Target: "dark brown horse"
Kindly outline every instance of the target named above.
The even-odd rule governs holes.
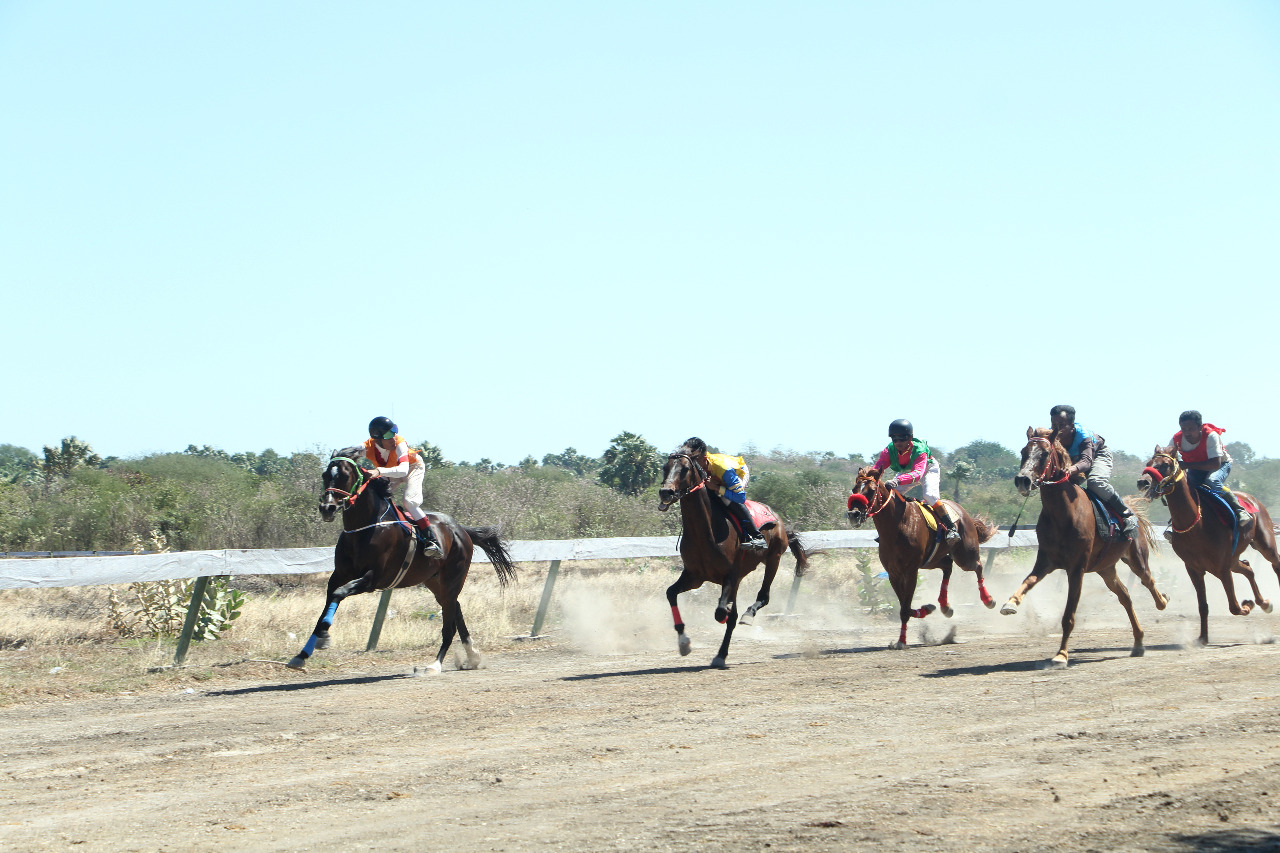
[[[699,588],[707,581],[720,585],[722,591],[715,613],[716,621],[726,625],[723,641],[710,666],[724,670],[731,637],[738,620],[736,597],[741,580],[763,562],[765,566],[764,579],[756,600],[741,617],[742,624],[750,624],[755,614],[769,602],[770,589],[782,555],[789,548],[796,560],[796,574],[801,575],[808,564],[808,556],[797,535],[789,535],[781,521],[761,533],[768,543],[765,551],[740,548],[737,532],[723,508],[707,489],[709,475],[698,463],[693,449],[687,443],[670,454],[663,468],[659,508],[663,512],[679,500],[683,530],[679,543],[684,570],[666,592],[671,607],[681,656],[689,654],[692,647],[676,602],[679,593]]]
[[[467,578],[475,545],[479,545],[489,557],[503,587],[515,577],[515,569],[505,543],[494,528],[465,528],[445,514],[428,513],[445,556],[431,559],[420,553],[416,535],[398,520],[387,479],[369,476],[357,463],[364,450],[355,446],[334,453],[322,476],[324,489],[318,508],[324,521],[333,521],[341,508],[344,528],[335,547],[335,568],[329,579],[326,605],[306,646],[286,665],[301,670],[314,650],[330,646],[329,631],[338,605],[348,596],[376,590],[424,585],[433,593],[442,610],[442,642],[435,660],[427,669],[438,673],[456,632],[467,651],[467,668],[477,667],[481,656],[472,643],[457,600]]]
[[[1122,559],[1150,591],[1158,610],[1164,610],[1168,600],[1156,587],[1149,568],[1148,558],[1150,551],[1156,544],[1150,523],[1141,509],[1141,498],[1126,498],[1125,502],[1138,518],[1139,534],[1134,541],[1122,538],[1110,543],[1098,535],[1092,505],[1084,489],[1072,482],[1067,470],[1070,466],[1070,456],[1051,430],[1028,427],[1028,441],[1021,454],[1021,467],[1014,480],[1018,490],[1025,498],[1038,486],[1043,505],[1036,528],[1038,548],[1035,564],[1017,591],[1001,609],[1002,614],[1013,615],[1026,594],[1046,575],[1059,568],[1067,572],[1068,590],[1062,622],[1061,646],[1051,664],[1066,667],[1068,660],[1068,646],[1085,573],[1095,572],[1120,601],[1130,620],[1134,637],[1132,656],[1143,656],[1143,634],[1128,591],[1116,574],[1116,563]]]
[[[1250,546],[1262,554],[1280,576],[1280,562],[1272,520],[1262,503],[1242,492],[1235,493],[1259,507],[1248,526],[1242,526],[1234,542],[1232,528],[1212,511],[1206,513],[1197,490],[1192,488],[1186,473],[1176,460],[1174,447],[1157,446],[1137,484],[1147,498],[1161,497],[1169,506],[1172,531],[1171,539],[1173,550],[1184,563],[1198,598],[1201,627],[1199,643],[1208,644],[1208,607],[1205,584],[1205,573],[1213,574],[1220,581],[1226,594],[1229,610],[1234,615],[1246,615],[1253,609],[1254,601],[1237,602],[1231,572],[1237,572],[1247,578],[1258,606],[1268,613],[1273,611],[1272,603],[1263,598],[1253,571],[1241,555]]]
[[[902,649],[907,648],[907,627],[910,617],[923,618],[935,609],[931,603],[914,610],[911,606],[920,570],[940,568],[943,573],[937,605],[948,618],[954,613],[948,602],[948,587],[954,563],[975,574],[981,599],[986,608],[994,608],[995,602],[986,589],[978,546],[995,536],[997,528],[984,520],[972,516],[957,503],[946,500],[948,515],[958,520],[960,540],[938,542],[925,517],[926,510],[920,503],[908,500],[896,489],[885,486],[880,480],[881,470],[863,467],[859,471],[849,503],[849,519],[856,528],[871,517],[878,532],[880,562],[885,568],[900,605],[901,628],[899,638],[889,648]]]

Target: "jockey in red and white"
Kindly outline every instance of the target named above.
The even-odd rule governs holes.
[[[959,540],[960,535],[955,525],[950,523],[942,509],[935,506],[940,498],[940,467],[925,441],[914,438],[912,423],[905,419],[897,419],[890,423],[888,433],[891,443],[882,451],[874,464],[875,468],[882,472],[881,483],[904,494],[915,483],[922,483],[923,497],[921,502],[935,510],[934,515],[945,532],[946,540]],[[889,477],[883,475],[891,470]]]
[[[429,557],[444,557],[443,553],[421,505],[423,498],[422,486],[425,473],[425,464],[417,453],[410,449],[405,439],[399,434],[398,427],[389,418],[380,416],[373,419],[369,425],[369,439],[364,442],[365,454],[375,467],[371,473],[387,478],[393,482],[401,479],[405,480],[404,509],[419,530],[423,531],[426,540],[423,546],[423,553]]]
[[[1173,436],[1172,445],[1181,457],[1180,466],[1187,471],[1191,487],[1205,486],[1228,502],[1236,513],[1241,524],[1247,524],[1251,516],[1239,503],[1235,494],[1224,485],[1231,470],[1232,460],[1220,437],[1225,429],[1203,422],[1200,411],[1189,410],[1182,413],[1179,418],[1180,431]]]

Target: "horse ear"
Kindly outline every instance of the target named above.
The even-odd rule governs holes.
[[[1035,427],[1029,426],[1027,429],[1026,437],[1029,439],[1035,437]]]

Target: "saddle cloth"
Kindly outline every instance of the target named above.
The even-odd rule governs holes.
[[[1094,511],[1097,533],[1105,542],[1112,543],[1124,538],[1123,529],[1123,523],[1095,496],[1086,490],[1085,492],[1089,499]]]
[[[1204,507],[1206,503],[1213,508],[1220,522],[1233,532],[1233,551],[1238,544],[1240,522],[1234,511],[1223,497],[1206,486],[1198,486],[1198,490],[1203,493],[1200,506]],[[1255,514],[1259,511],[1257,504],[1246,495],[1236,492],[1236,497],[1242,507],[1251,514]]]
[[[766,505],[749,500],[745,502],[753,522],[759,530],[763,531],[769,527],[774,526],[778,523],[778,518],[771,509]]]

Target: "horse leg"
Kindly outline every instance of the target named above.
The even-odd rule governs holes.
[[[930,603],[916,609],[910,608],[918,580],[918,569],[913,569],[905,572],[897,571],[891,573],[891,583],[899,600],[901,626],[898,641],[890,644],[889,648],[898,650],[907,649],[907,626],[910,618],[924,618],[936,609],[934,604]]]
[[[1046,575],[1053,570],[1047,566],[1047,559],[1043,556],[1044,552],[1040,550],[1032,570],[1022,583],[1018,589],[1001,608],[1000,613],[1004,615],[1013,615],[1017,613],[1019,605],[1034,586]]]
[[[473,643],[463,617],[460,603],[455,600],[454,606],[458,636],[463,645],[467,660],[461,665],[460,669],[472,670],[480,668],[483,661],[482,655]]]
[[[674,627],[678,637],[678,649],[681,656],[687,656],[691,650],[691,642],[685,633],[685,625],[677,605],[677,595],[683,592],[698,588],[703,582],[695,579],[686,566],[679,577],[665,592],[670,605],[674,622]]]
[[[1248,601],[1242,602],[1242,608],[1246,608],[1246,612],[1250,612],[1254,602],[1265,612],[1273,612],[1273,605],[1263,597],[1256,580],[1255,574],[1247,560],[1239,559],[1233,571],[1244,576],[1249,581],[1254,598],[1252,603]]]
[[[949,606],[948,599],[948,589],[953,567],[953,559],[950,557],[946,557],[941,565],[943,574],[937,601],[939,609],[943,615],[949,618],[953,616],[954,610]]]
[[[1264,556],[1275,572],[1280,581],[1280,552],[1278,552],[1275,535],[1269,515],[1264,511],[1255,516],[1254,532],[1251,543],[1252,547]],[[1270,613],[1273,609],[1269,601],[1264,605],[1260,600],[1259,605],[1263,607],[1264,611]]]
[[[1100,569],[1097,573],[1123,606],[1130,620],[1134,636],[1134,645],[1131,653],[1131,657],[1139,657],[1144,655],[1144,647],[1143,642],[1144,636],[1127,587],[1119,580],[1115,566],[1105,569]]]
[[[727,669],[727,655],[732,635],[737,624],[736,595],[739,580],[724,584],[724,592],[721,598],[721,605],[717,609],[717,615],[724,608],[726,616],[723,621],[726,626],[724,636],[717,655],[711,662],[711,667],[718,669]],[[726,595],[728,599],[726,604]]]
[[[1149,566],[1148,554],[1145,549],[1139,548],[1137,542],[1132,542],[1120,558],[1140,580],[1152,595],[1157,610],[1165,610],[1169,598],[1158,590]]]
[[[329,631],[339,604],[348,596],[373,589],[373,569],[361,576],[334,589],[335,579],[341,576],[336,570],[330,581],[330,588],[327,595],[326,605],[311,635],[301,651],[286,664],[290,669],[303,669],[306,662],[316,649],[327,649],[330,645]]]
[[[1062,637],[1059,651],[1049,663],[1055,667],[1066,667],[1068,663],[1068,648],[1070,634],[1074,626],[1074,616],[1081,594],[1084,571],[1084,566],[1079,566],[1073,571],[1068,569],[1068,592],[1062,620]]]
[[[1227,600],[1229,612],[1233,615],[1248,615],[1253,608],[1254,602],[1249,599],[1239,603],[1236,596],[1232,574],[1233,568],[1228,565],[1214,572],[1221,583]]]
[[[781,552],[775,554],[771,552],[765,559],[765,569],[763,581],[756,600],[743,614],[740,620],[740,624],[751,625],[755,615],[758,611],[769,603],[771,585],[777,572],[781,558]]]
[[[1203,570],[1187,567],[1188,574],[1197,595],[1201,629],[1197,643],[1202,646],[1208,645],[1208,616],[1209,610],[1205,585],[1205,574]]]

